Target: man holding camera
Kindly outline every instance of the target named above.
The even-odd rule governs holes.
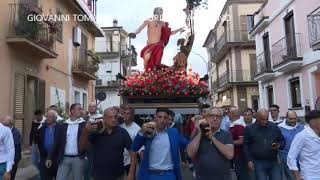
[[[272,180],[277,180],[281,179],[281,169],[277,157],[279,150],[283,149],[285,145],[285,140],[280,130],[277,125],[272,122],[268,121],[269,111],[264,109],[258,111],[256,116],[257,122],[249,126],[245,129],[244,138],[244,148],[246,157],[248,160],[248,166],[249,170],[255,172],[256,180],[263,180],[267,179]]]
[[[139,171],[139,180],[182,180],[181,170],[180,163],[180,148],[185,148],[189,143],[189,141],[179,134],[178,130],[175,128],[167,128],[168,124],[170,111],[165,108],[161,109],[157,109],[155,117],[155,122],[145,123],[135,138],[133,144],[133,151],[136,152],[143,146],[145,147],[144,156],[142,160],[141,165]]]
[[[230,167],[231,162],[230,161],[234,155],[234,149],[232,137],[229,132],[225,131],[220,128],[223,114],[223,112],[220,108],[216,107],[212,107],[208,109],[205,119],[199,120],[196,126],[198,131],[196,136],[193,140],[189,145],[187,149],[188,155],[193,158],[193,157],[197,157],[198,161],[197,165],[197,180],[219,179],[224,180],[231,180]]]
[[[125,170],[123,163],[123,153],[126,148],[130,157],[130,168],[127,180],[133,180],[135,175],[136,167],[136,154],[130,151],[132,141],[127,131],[119,126],[118,125],[118,112],[112,107],[106,109],[103,115],[103,127],[100,125],[102,122],[94,123],[88,123],[85,128],[81,136],[80,141],[80,151],[84,152],[90,148],[92,148],[94,152],[93,155],[93,178],[96,180],[124,180]]]

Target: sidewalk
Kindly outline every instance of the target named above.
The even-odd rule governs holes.
[[[22,158],[20,162],[19,163],[18,169],[16,175],[15,180],[34,180],[38,173],[37,169],[32,165],[31,155],[31,151],[29,150],[24,150],[22,153]]]

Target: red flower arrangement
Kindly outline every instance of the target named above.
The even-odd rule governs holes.
[[[151,69],[147,69],[142,73],[137,73],[127,77],[127,81],[121,87],[119,90],[119,95],[128,96],[179,96],[202,97],[207,97],[209,94],[208,86],[206,82],[200,80],[199,74],[190,72],[189,74],[184,70],[168,67],[163,67],[161,68]]]

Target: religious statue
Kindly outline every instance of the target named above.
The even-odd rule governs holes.
[[[180,28],[176,30],[172,31],[170,27],[169,26],[168,22],[164,22],[162,21],[163,9],[160,7],[156,7],[153,14],[153,18],[145,20],[143,24],[133,33],[130,33],[129,36],[131,38],[135,38],[137,33],[140,33],[147,25],[147,31],[148,37],[147,46],[145,46],[141,52],[140,56],[144,59],[144,67],[147,68],[151,68],[158,67],[161,65],[161,61],[163,54],[164,47],[168,44],[170,36],[175,34],[179,32],[184,32],[184,28]]]
[[[182,69],[186,70],[188,62],[187,60],[192,48],[194,41],[194,34],[188,33],[187,38],[185,39],[180,39],[177,41],[177,45],[180,46],[180,52],[173,58],[174,62],[174,66]]]

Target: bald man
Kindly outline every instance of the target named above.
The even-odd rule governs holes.
[[[278,126],[268,120],[269,114],[268,110],[262,109],[257,112],[256,123],[249,126],[245,129],[244,138],[244,148],[246,156],[249,162],[248,163],[249,170],[255,172],[256,180],[263,180],[267,179],[272,180],[277,180],[281,179],[281,169],[277,158],[278,152],[284,148],[285,144],[285,140]]]
[[[57,161],[59,153],[59,148],[57,145],[59,140],[59,136],[64,133],[63,132],[62,125],[57,125],[57,121],[58,115],[56,111],[54,110],[50,110],[47,112],[46,123],[40,128],[39,133],[39,144],[38,144],[40,155],[40,175],[42,180],[52,180],[56,178],[58,167],[58,161]]]
[[[95,153],[94,152],[93,159],[93,178],[96,180],[124,180],[125,170],[123,164],[123,153],[126,148],[129,152],[131,160],[130,164],[130,168],[128,176],[128,180],[133,180],[135,175],[137,159],[136,161],[136,154],[131,151],[131,147],[132,141],[127,131],[119,126],[117,121],[118,113],[113,107],[105,109],[103,116],[103,121],[105,129],[102,133],[96,133],[97,129],[97,125],[88,123],[85,128],[81,136],[80,145],[80,151],[86,151],[91,147]]]
[[[5,116],[2,121],[2,124],[10,128],[13,136],[15,150],[14,159],[14,164],[11,171],[11,180],[13,180],[15,179],[16,171],[17,173],[18,164],[21,159],[21,134],[18,129],[14,127],[14,121],[12,117],[10,116]]]
[[[91,102],[90,104],[89,102],[89,109],[88,107],[89,113],[89,119],[91,118],[95,119],[99,119],[104,117],[97,111],[97,106],[95,102]]]
[[[304,126],[298,122],[298,120],[297,115],[295,111],[288,111],[286,115],[286,119],[281,123],[278,126],[280,129],[285,139],[286,143],[286,144],[283,150],[280,150],[280,157],[282,169],[284,170],[283,173],[287,180],[294,180],[294,174],[289,169],[287,163],[287,158],[291,145],[292,142],[296,135],[303,130],[304,130]]]

